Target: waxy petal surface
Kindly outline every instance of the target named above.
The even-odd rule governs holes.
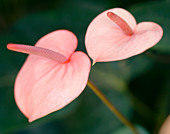
[[[54,45],[52,42],[47,48],[53,50],[61,47],[62,53],[71,58],[66,63],[58,64],[54,60],[48,59],[44,57],[33,55],[29,55],[26,61],[17,76],[15,84],[15,89],[14,93],[16,102],[19,108],[24,115],[29,119],[29,123],[48,114],[62,108],[68,104],[76,98],[84,89],[87,83],[91,65],[90,60],[87,55],[82,52],[72,52],[75,50],[75,46],[77,46],[76,42],[77,38],[73,33],[69,32],[69,33],[65,33],[65,35],[69,34],[70,42],[62,37],[62,41],[61,41]],[[39,42],[44,39],[43,38],[37,43],[40,48],[41,44],[46,47],[48,43]],[[48,35],[52,36],[52,34],[56,34],[58,32],[53,32],[45,36],[45,38],[48,38]],[[66,49],[70,48],[70,51],[65,51],[64,48]],[[67,30],[61,32],[68,32]],[[56,35],[55,37],[59,39]]]
[[[125,59],[143,52],[149,48],[155,45],[161,38],[163,34],[163,30],[162,29],[158,24],[151,22],[143,22],[136,25],[136,21],[134,17],[127,11],[123,9],[119,8],[116,8],[105,11],[97,16],[90,24],[87,30],[85,40],[86,48],[89,55],[93,60],[93,62],[100,62],[115,61]],[[107,14],[108,12],[112,12],[114,13],[123,19],[131,28],[134,31],[132,35],[126,35],[118,25],[108,18]]]
[[[67,58],[69,58],[70,55],[74,52],[77,47],[78,41],[77,42],[77,37],[71,32],[67,30],[59,30],[52,32],[44,36],[40,39],[38,41],[35,45],[36,46],[52,50],[59,53],[63,55]]]

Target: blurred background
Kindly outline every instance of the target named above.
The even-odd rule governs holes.
[[[153,21],[159,24],[163,27],[164,33],[162,40],[157,45],[145,52],[141,54],[122,61],[103,63],[98,63],[93,66],[89,78],[111,101],[120,111],[126,117],[137,126],[141,134],[157,134],[161,124],[170,112],[170,37],[170,0],[141,0],[139,1],[133,0],[52,0],[0,0],[0,134],[131,134],[130,130],[123,125],[109,110],[87,86],[83,92],[79,97],[66,107],[45,117],[30,123],[27,120],[19,110],[15,104],[13,91],[14,87],[15,77],[26,59],[27,55],[6,50],[7,43],[29,44],[34,45],[39,38],[52,31],[59,29],[68,29],[77,35],[79,42],[77,50],[80,50],[86,52],[85,48],[84,39],[87,28],[92,19],[104,10],[117,7],[125,8],[133,14],[138,22],[145,21]]]

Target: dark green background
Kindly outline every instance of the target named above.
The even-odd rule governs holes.
[[[145,21],[153,21],[159,24],[163,27],[164,33],[162,40],[157,45],[145,52],[137,56],[132,57],[128,59],[120,61],[104,63],[98,63],[94,66],[92,68],[89,79],[96,84],[119,110],[132,122],[137,126],[141,134],[156,134],[164,120],[170,112],[170,27],[170,0],[142,0],[138,1],[134,0],[54,0],[0,0],[0,134],[85,134],[131,134],[132,132],[121,123],[107,108],[89,88],[86,88],[80,96],[70,104],[61,110],[53,113],[32,123],[28,123],[27,119],[23,115],[16,106],[13,93],[15,78],[25,60],[27,55],[10,51],[6,49],[6,45],[9,43],[27,44],[34,45],[39,38],[52,31],[59,29],[68,29],[77,35],[79,42],[77,50],[80,50],[86,52],[84,42],[85,33],[88,26],[92,19],[104,10],[116,7],[121,7],[126,9],[132,13],[138,22]]]

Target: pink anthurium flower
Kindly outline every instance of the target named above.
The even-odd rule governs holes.
[[[161,27],[157,24],[153,22],[142,22],[138,24],[136,24],[136,20],[135,19],[129,12],[124,9],[118,8],[112,8],[114,9],[107,10],[97,16],[90,24],[87,30],[85,40],[86,48],[89,55],[93,60],[93,64],[96,62],[100,62],[115,61],[125,59],[130,57],[141,53],[153,46],[160,40],[163,34],[163,31]]]
[[[62,108],[78,97],[85,87],[87,83],[91,65],[90,60],[86,54],[82,52],[74,52],[77,47],[77,39],[75,35],[71,32],[66,30],[58,30],[44,36],[37,42],[35,46],[31,46],[14,44],[8,44],[7,47],[8,49],[29,54],[30,54],[27,59],[20,71],[16,79],[15,85],[15,89],[14,94],[17,105],[21,111],[29,120],[31,122],[48,114]]]

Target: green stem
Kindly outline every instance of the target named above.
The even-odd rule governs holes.
[[[116,108],[106,97],[90,80],[89,79],[87,84],[92,90],[101,100],[111,111],[115,116],[117,116],[118,119],[127,126],[135,133],[133,134],[139,134],[138,132],[132,123],[125,118]]]

